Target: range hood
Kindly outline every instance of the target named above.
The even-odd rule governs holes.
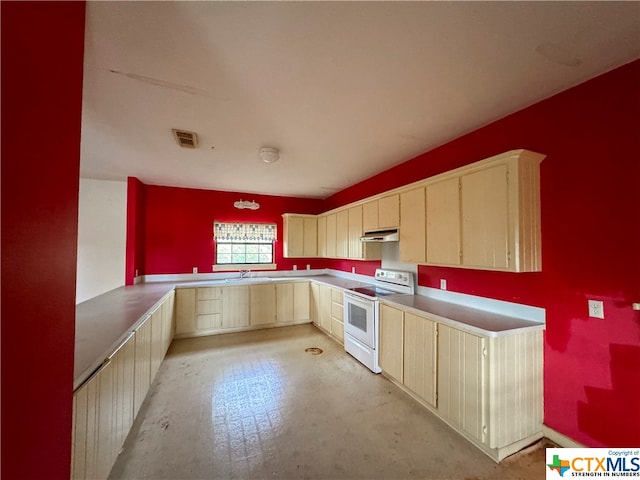
[[[384,230],[365,232],[363,236],[360,239],[361,242],[393,242],[399,240],[399,235],[397,229],[387,229],[389,230]]]

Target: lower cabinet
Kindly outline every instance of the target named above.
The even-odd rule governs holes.
[[[343,305],[343,291],[340,289],[321,284],[315,284],[318,291],[318,320],[317,325],[323,330],[339,342],[344,343]]]
[[[315,311],[312,307],[313,300],[309,282],[275,282],[258,284],[210,287],[178,288],[176,295],[176,335],[183,337],[207,335],[290,324],[305,323],[310,321]]]
[[[273,284],[262,284],[258,285],[250,285],[250,326],[265,325],[270,325],[275,323],[276,319],[276,286]]]
[[[428,314],[423,315],[382,304],[380,308],[380,363],[383,373],[496,461],[501,460],[542,437],[543,404],[542,375],[542,330],[496,336],[483,336],[463,330],[430,318]]]
[[[161,305],[150,314],[143,321],[90,378],[74,392],[73,403],[73,433],[71,475],[71,479],[106,479],[126,438],[156,373],[173,337],[175,327],[173,311],[174,292],[165,296]]]

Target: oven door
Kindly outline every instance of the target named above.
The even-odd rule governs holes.
[[[344,308],[344,333],[349,335],[357,339],[372,349],[377,349],[375,326],[377,314],[377,301],[367,299],[345,292],[343,300]]]

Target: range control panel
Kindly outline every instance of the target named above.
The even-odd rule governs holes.
[[[400,285],[411,286],[413,285],[413,273],[411,272],[398,271],[381,269],[376,269],[375,275],[375,279],[381,281]]]

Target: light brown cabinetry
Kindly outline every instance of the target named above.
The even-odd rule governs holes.
[[[278,324],[285,323],[300,323],[310,318],[310,290],[309,283],[305,282],[294,282],[290,283],[278,283],[276,286],[276,305],[277,309],[276,316],[276,320]]]
[[[426,263],[430,264],[449,265],[455,266],[460,264],[462,253],[460,243],[460,181],[458,177],[454,177],[426,184]]]
[[[384,304],[380,306],[380,333],[379,344],[380,348],[379,359],[380,366],[385,375],[392,377],[399,382],[403,384],[404,348],[404,324],[403,311]]]
[[[176,315],[177,319],[177,333],[182,337],[217,334],[222,332],[239,331],[255,327],[274,326],[278,324],[305,323],[311,318],[309,282],[268,282],[259,284],[208,287],[178,288],[177,293]],[[213,321],[209,322],[210,317]]]
[[[400,194],[400,208],[399,255],[401,261],[413,263],[424,263],[426,256],[426,202],[425,187],[418,187],[410,190],[404,191]]]
[[[222,288],[218,287],[195,288],[196,294],[196,330],[213,330],[222,328]]]
[[[423,315],[382,304],[380,308],[380,364],[384,375],[389,377],[495,460],[499,461],[542,437],[542,331],[526,331],[497,336],[476,334],[431,318],[427,312]]]
[[[317,245],[318,240],[317,219],[316,215],[283,214],[283,220],[284,236],[283,252],[284,258],[307,257],[314,257],[318,256]]]
[[[328,256],[327,251],[327,216],[318,216],[317,221],[317,256],[323,258]]]
[[[363,233],[362,220],[362,213],[363,209],[362,205],[348,208],[348,258],[355,259],[359,259],[363,258],[363,249],[360,240]]]
[[[333,288],[327,285],[321,284],[312,284],[317,288],[318,310],[318,318],[317,325],[328,334],[343,344],[344,338],[343,309],[343,291],[337,288]]]
[[[438,265],[457,265],[467,268],[521,272],[540,271],[542,267],[541,255],[540,204],[539,167],[544,155],[524,150],[515,150],[478,162],[430,179],[426,186],[427,190],[427,264]],[[459,189],[457,197],[455,191],[456,182]],[[459,248],[458,259],[455,254],[455,248]]]
[[[399,194],[394,194],[370,201],[363,204],[363,230],[366,232],[387,229],[399,228]]]
[[[359,205],[348,209],[348,259],[358,259],[375,260],[381,258],[381,245],[376,243],[362,243],[360,240],[364,232],[363,225],[363,206]]]
[[[334,213],[326,215],[326,254],[328,258],[337,258],[337,215]]]
[[[419,397],[433,406],[436,406],[436,346],[437,324],[430,319],[404,311],[404,334],[403,338],[404,352],[404,384]]]
[[[338,210],[336,214],[336,258],[348,258],[349,252],[349,214],[348,209]]]
[[[343,291],[339,289],[333,288],[331,290],[331,335],[335,337],[340,343],[344,342],[344,323]]]
[[[263,284],[259,285],[250,285],[250,326],[263,325],[267,325],[275,323],[276,319],[276,293],[274,284]]]
[[[174,295],[171,291],[163,299],[161,304],[147,316],[139,325],[105,361],[93,375],[74,392],[73,407],[71,479],[106,479],[114,463],[153,380],[161,362],[172,339],[174,330],[174,317],[173,313]]]
[[[486,427],[485,410],[486,386],[483,380],[487,370],[486,363],[486,339],[445,325],[440,325],[438,337],[438,410],[447,421],[480,442],[485,444]]]
[[[310,316],[312,323],[319,327],[320,324],[320,285],[314,282],[310,282]]]
[[[236,285],[222,288],[222,329],[239,329],[248,327],[250,322],[249,315],[249,296],[250,298],[249,286],[245,285]]]
[[[328,333],[331,333],[331,312],[332,304],[331,291],[331,287],[324,285],[319,285],[319,326]]]

